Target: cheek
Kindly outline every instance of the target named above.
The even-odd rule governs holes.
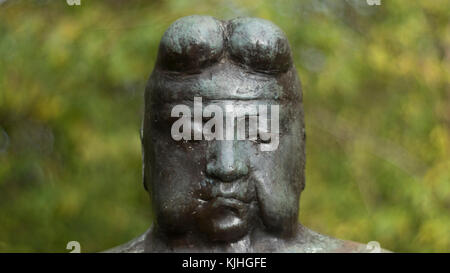
[[[289,181],[292,185],[293,190],[297,193],[297,189],[300,184],[303,183],[304,169],[304,149],[303,142],[299,136],[290,135],[285,137],[282,145],[280,145],[280,153],[275,163],[282,170],[280,174],[283,180]]]
[[[155,146],[155,161],[153,165],[152,178],[154,194],[165,202],[175,201],[184,203],[189,202],[193,198],[193,194],[199,187],[205,167],[204,152],[202,147],[195,147],[187,145],[180,145],[172,140],[167,143],[161,143]]]
[[[296,223],[298,214],[298,205],[303,173],[301,165],[302,151],[301,146],[297,139],[291,136],[283,136],[280,140],[280,145],[276,151],[260,153],[257,157],[253,158],[255,184],[262,216],[265,225],[275,230],[284,230],[284,226],[287,228],[291,227],[293,223]]]
[[[159,225],[172,232],[183,232],[187,229],[189,229],[194,225],[192,215],[197,210],[200,205],[195,193],[200,184],[201,178],[201,174],[200,167],[202,163],[198,160],[202,156],[194,156],[192,152],[180,148],[172,142],[168,146],[164,145],[155,145],[155,161],[153,165],[151,178],[152,188],[152,197],[153,205]]]
[[[291,135],[285,135],[280,138],[280,142],[278,148],[274,151],[265,151],[267,152],[258,151],[250,157],[251,167],[254,173],[254,175],[263,180],[273,182],[271,183],[266,182],[265,184],[275,184],[294,185],[301,181],[301,178],[303,174],[303,156],[304,152],[302,143],[297,136]]]

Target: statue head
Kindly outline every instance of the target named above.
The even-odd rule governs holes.
[[[157,61],[146,88],[145,97],[145,114],[142,133],[144,161],[144,184],[152,199],[156,230],[168,236],[194,235],[212,242],[233,242],[258,230],[282,237],[290,237],[296,231],[300,194],[304,187],[305,141],[301,86],[293,61],[287,38],[279,28],[266,20],[254,18],[238,18],[228,21],[222,21],[209,16],[188,16],[178,20],[169,27],[161,39]]]

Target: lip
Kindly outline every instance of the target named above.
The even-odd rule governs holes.
[[[254,192],[251,185],[248,184],[253,184],[249,181],[242,180],[238,180],[228,183],[224,184],[224,182],[218,181],[210,178],[206,178],[200,183],[201,187],[199,194],[199,198],[204,201],[212,201],[213,199],[220,198],[229,199],[248,204],[254,199]],[[227,185],[228,187],[223,186]]]
[[[211,202],[216,203],[222,205],[234,207],[238,207],[242,206],[247,205],[252,201],[250,200],[243,200],[239,198],[234,194],[217,194],[217,195],[209,197],[210,198],[200,198],[198,199],[204,202]]]
[[[248,205],[248,204],[240,200],[234,198],[218,197],[217,197],[210,200],[212,209],[224,209],[222,208],[228,209],[237,215],[242,215],[246,212]]]
[[[249,215],[249,210],[250,206],[246,203],[234,198],[215,197],[208,200],[201,200],[201,207],[197,216],[198,224],[199,229],[206,234],[212,241],[227,242],[234,242],[248,233]]]

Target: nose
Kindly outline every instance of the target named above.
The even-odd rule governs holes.
[[[237,145],[237,142],[232,140],[222,140],[210,142],[210,146],[208,150],[208,162],[206,168],[206,172],[208,176],[219,179],[224,182],[231,182],[240,178],[247,175],[249,171],[244,153],[242,153]]]

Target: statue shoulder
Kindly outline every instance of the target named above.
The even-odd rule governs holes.
[[[291,246],[287,248],[287,252],[298,252],[321,253],[385,253],[390,251],[381,248],[379,243],[374,241],[367,244],[364,244],[356,242],[334,238],[330,236],[319,233],[303,226],[300,226],[297,238]]]
[[[145,232],[145,233],[126,243],[110,249],[103,251],[103,253],[143,253],[144,251],[144,245],[146,236],[151,232],[151,228]]]

